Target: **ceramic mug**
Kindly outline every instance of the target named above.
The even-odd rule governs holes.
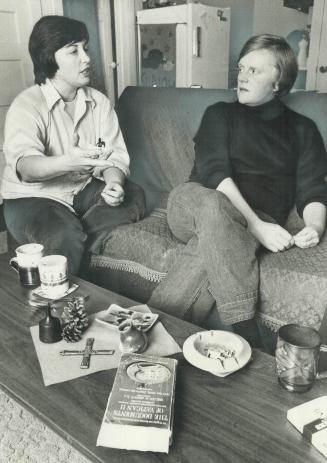
[[[41,284],[41,288],[44,295],[50,298],[58,298],[63,296],[69,289],[68,270],[67,258],[62,255],[48,255],[40,259],[38,266]]]
[[[30,243],[19,246],[15,251],[17,256],[10,260],[11,267],[15,269],[19,274],[21,284],[25,286],[35,286],[40,284],[39,272],[38,267],[39,262],[43,255],[44,249],[43,245],[36,243]]]
[[[275,354],[278,379],[280,384],[286,389],[293,392],[305,392],[311,388],[317,376],[318,363],[320,350],[326,350],[321,347],[321,338],[319,333],[315,329],[308,327],[295,324],[289,324],[283,326],[279,329]]]

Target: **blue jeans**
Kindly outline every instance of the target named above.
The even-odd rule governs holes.
[[[125,181],[125,200],[120,206],[114,207],[108,206],[100,196],[105,184],[97,179],[93,179],[90,183],[75,196],[73,205],[75,213],[59,202],[45,198],[24,198],[4,200],[4,215],[7,229],[18,245],[36,241],[44,245],[46,255],[57,254],[65,255],[68,260],[69,273],[86,277],[90,253],[101,253],[101,245],[104,238],[117,226],[135,222],[142,218],[145,212],[145,203],[143,189],[129,181]]]
[[[168,200],[168,223],[173,235],[186,244],[181,256],[175,266],[169,270],[167,276],[154,291],[148,303],[164,310],[168,307],[168,311],[174,313],[174,306],[177,315],[187,319],[187,314],[203,289],[207,288],[216,302],[219,318],[222,324],[228,325],[253,318],[258,298],[259,272],[258,267],[257,254],[260,244],[248,230],[246,219],[232,204],[228,198],[222,193],[212,189],[208,189],[195,182],[190,182],[178,186],[172,190]],[[203,319],[208,314],[204,312]]]

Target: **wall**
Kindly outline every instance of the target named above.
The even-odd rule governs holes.
[[[308,21],[308,15],[293,9],[287,8],[283,6],[283,0],[202,0],[201,3],[218,7],[231,7],[231,13],[230,52],[229,77],[229,87],[233,87],[236,85],[237,65],[237,61],[240,50],[247,39],[253,35],[264,33],[270,33],[284,36],[285,37],[292,31],[296,29],[305,29]]]
[[[305,29],[308,21],[308,14],[300,12],[294,9],[288,8],[283,6],[283,0],[256,0],[255,4],[253,22],[253,34],[270,33],[280,35],[286,37],[292,31],[296,29]]]
[[[222,7],[231,7],[231,18],[230,41],[230,51],[229,74],[229,87],[235,87],[236,83],[238,56],[243,45],[253,34],[254,0],[217,0],[217,4]]]
[[[117,64],[118,97],[126,87],[130,85],[137,85],[138,77],[137,68],[137,64],[138,55],[137,51],[136,16],[136,12],[140,9],[142,9],[142,0],[114,0],[115,8],[115,24],[116,40]]]
[[[228,83],[229,87],[235,87],[236,83],[237,67],[237,61],[241,47],[252,34],[253,27],[254,5],[256,0],[202,0],[201,3],[218,7],[231,7],[230,41],[229,72],[229,81]]]

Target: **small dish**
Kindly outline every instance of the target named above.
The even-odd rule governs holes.
[[[128,320],[133,321],[133,325],[138,327],[142,331],[146,332],[150,330],[158,318],[158,315],[151,312],[142,312],[132,309],[126,309],[119,306],[115,304],[112,304],[105,313],[97,317],[96,320],[118,330],[119,325],[124,322]]]
[[[194,366],[201,369],[208,371],[217,376],[224,377],[242,368],[251,359],[251,347],[245,339],[238,335],[229,331],[217,330],[212,330],[196,333],[187,338],[183,346],[183,353],[186,360]]]

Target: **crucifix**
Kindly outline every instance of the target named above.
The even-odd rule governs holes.
[[[66,350],[60,351],[60,355],[65,356],[76,356],[81,355],[83,356],[80,368],[85,369],[89,368],[91,355],[113,355],[115,351],[115,350],[112,349],[108,350],[93,350],[94,338],[87,338],[85,348],[84,350]]]

